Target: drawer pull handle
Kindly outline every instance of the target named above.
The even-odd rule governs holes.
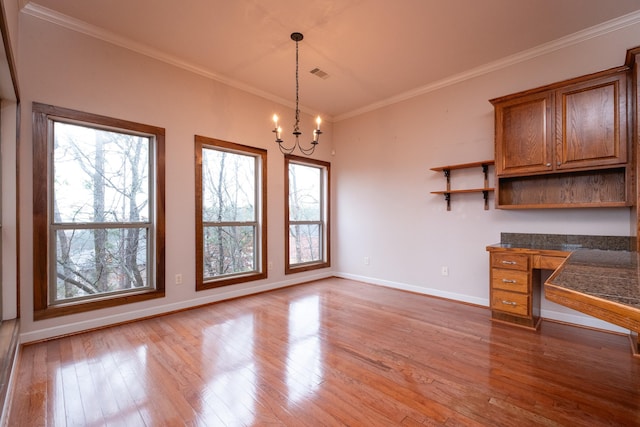
[[[517,283],[517,281],[512,279],[502,279],[502,282],[505,283],[509,283],[513,284]]]
[[[506,305],[517,306],[517,303],[513,301],[501,300],[502,304]]]
[[[515,261],[510,261],[504,260],[503,259],[502,264],[511,265],[515,265],[518,263]]]

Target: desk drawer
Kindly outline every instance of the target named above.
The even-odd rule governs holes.
[[[523,293],[528,293],[530,288],[529,283],[529,273],[526,271],[492,268],[492,281],[491,285],[493,289],[499,289]]]
[[[526,271],[529,269],[529,255],[506,253],[492,253],[490,259],[491,257],[491,267],[508,269]]]
[[[530,315],[529,308],[529,295],[517,293],[501,290],[492,290],[491,309],[528,317]]]
[[[550,270],[554,270],[558,268],[564,261],[567,257],[561,257],[541,255],[534,255],[533,260],[533,268]]]

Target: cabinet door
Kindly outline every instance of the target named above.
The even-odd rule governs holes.
[[[558,170],[627,163],[627,102],[626,73],[619,73],[611,76],[604,77],[559,89],[556,93],[556,168]]]
[[[496,172],[497,176],[506,175],[521,175],[536,172],[543,172],[552,170],[553,154],[552,128],[553,98],[553,92],[543,92],[522,96],[495,104],[496,160]]]

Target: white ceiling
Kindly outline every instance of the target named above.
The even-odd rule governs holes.
[[[320,113],[336,120],[423,92],[453,78],[525,52],[534,52],[561,38],[567,42],[582,34],[640,21],[640,0],[294,0],[19,0],[25,12],[155,57],[291,106],[295,99],[295,44],[289,37],[293,31],[304,33],[304,40],[300,44],[300,102],[302,110]],[[327,73],[329,78],[322,79],[309,73],[316,67]]]

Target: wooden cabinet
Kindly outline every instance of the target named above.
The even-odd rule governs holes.
[[[626,66],[491,100],[495,108],[496,206],[502,208],[605,207],[630,206],[634,204],[629,142],[628,91],[629,67]]]
[[[490,306],[492,313],[492,319],[535,329],[539,322],[539,292],[534,292],[532,282],[536,276],[530,266],[530,255],[507,252],[491,252],[490,257]]]
[[[497,246],[490,246],[486,248],[490,253],[490,307],[492,320],[535,330],[540,324],[541,287],[541,270],[554,270],[562,264],[570,252],[540,249],[508,248]]]
[[[610,165],[625,164],[627,160],[627,95],[626,82],[628,73],[626,69],[613,74],[560,88],[555,93],[556,120],[555,131],[556,152],[555,157],[555,168],[559,170]]]
[[[495,103],[495,128],[496,175],[500,176],[504,175],[525,174],[548,171],[552,169],[553,156],[552,141],[552,127],[547,124],[553,123],[553,94],[549,92],[541,92],[517,97]]]

